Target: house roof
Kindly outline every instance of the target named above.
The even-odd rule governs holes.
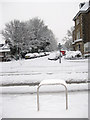
[[[10,49],[8,44],[4,44],[4,46],[0,47],[0,52],[10,52]]]
[[[81,7],[80,11],[86,11],[89,7],[89,2],[87,2]]]
[[[86,12],[90,11],[90,0],[89,2],[85,2],[85,4],[81,7],[79,11],[73,19],[75,21],[76,18],[82,13],[88,13]]]

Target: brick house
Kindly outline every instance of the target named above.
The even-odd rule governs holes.
[[[86,55],[90,55],[90,0],[89,1],[89,2],[84,3],[80,3],[79,7],[80,9],[78,13],[77,13],[73,19],[73,20],[75,23],[75,25],[73,33],[73,40],[72,45],[73,43],[73,48],[74,50],[78,50],[82,52],[81,53],[85,56]]]

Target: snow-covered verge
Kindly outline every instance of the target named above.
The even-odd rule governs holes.
[[[37,87],[39,86],[12,86],[8,87],[0,87],[0,93],[5,94],[25,94],[30,93],[28,94],[32,93],[36,93],[37,91]],[[61,85],[47,85],[40,87],[40,91],[39,89],[40,93],[53,93],[51,92],[55,93],[60,92],[64,92],[65,90],[65,88]],[[88,84],[84,83],[80,83],[82,84],[67,84],[67,86],[68,92],[77,91],[88,91]]]
[[[12,84],[10,85],[19,84],[25,84],[36,83],[41,81],[45,79],[61,79],[65,81],[72,82],[87,82],[88,80],[88,59],[74,60],[65,60],[63,57],[60,64],[58,60],[56,61],[52,61],[48,60],[48,56],[44,57],[35,59],[22,60],[16,61],[4,62],[0,62],[0,67],[1,65],[0,72],[0,85],[5,85]]]

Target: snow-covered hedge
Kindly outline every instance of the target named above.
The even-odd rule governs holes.
[[[73,59],[82,57],[82,55],[80,51],[66,51],[66,54],[65,59]]]

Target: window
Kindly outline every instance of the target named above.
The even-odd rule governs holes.
[[[79,19],[76,19],[76,25],[80,24],[79,23]]]
[[[86,47],[85,50],[85,52],[90,52],[90,47]]]
[[[90,42],[86,42],[88,43],[84,44],[84,52],[90,52]]]
[[[80,50],[80,46],[81,48],[80,43],[78,47],[79,49],[77,50]]]
[[[82,15],[81,17],[81,27],[82,25]]]
[[[75,51],[75,47],[73,47],[74,52]]]
[[[76,34],[77,39],[80,39],[80,31],[77,31],[77,36]]]

